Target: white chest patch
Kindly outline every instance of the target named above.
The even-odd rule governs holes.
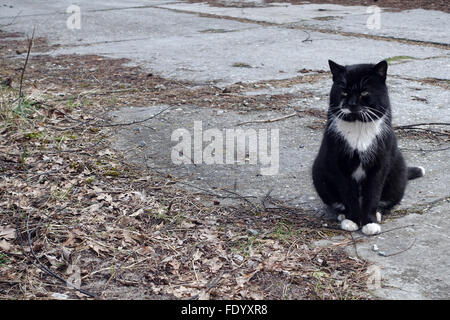
[[[353,179],[354,179],[359,182],[360,181],[365,178],[366,174],[364,169],[363,168],[361,164],[358,167],[352,174]]]
[[[370,122],[365,122],[357,121],[351,122],[338,119],[333,120],[333,129],[343,137],[351,148],[360,152],[366,152],[373,143],[376,137],[381,134],[384,128],[384,120],[383,118]]]

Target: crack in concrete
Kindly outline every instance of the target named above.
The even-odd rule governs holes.
[[[199,12],[180,9],[168,8],[156,5],[154,6],[148,6],[159,9],[163,9],[174,12],[198,15],[199,17],[214,18],[237,21],[239,22],[256,24],[264,26],[272,26],[291,29],[296,29],[300,30],[331,34],[337,34],[345,36],[364,38],[375,40],[388,41],[393,41],[401,43],[431,47],[449,50],[450,48],[450,44],[418,40],[385,36],[380,36],[349,32],[339,31],[327,29],[298,25],[294,23],[289,23],[283,24],[259,20],[228,16],[216,14]]]
[[[164,8],[160,8],[150,5],[146,5],[142,6],[134,6],[115,8],[93,9],[88,9],[83,12],[90,12],[88,13],[97,12],[118,11],[124,10],[137,9],[144,9],[153,8],[162,9]],[[65,11],[54,11],[46,13],[28,14],[24,15],[8,16],[0,17],[0,20],[9,19],[16,17],[16,18],[31,17],[50,16],[55,14],[60,15],[67,15],[69,14]],[[178,2],[173,2],[169,3],[166,3],[166,5],[175,4],[180,3]]]
[[[392,211],[392,215],[394,215],[389,218],[397,218],[400,214],[400,216],[404,216],[408,214],[414,213],[419,214],[424,214],[428,211],[432,209],[442,205],[450,201],[450,195],[448,196],[442,197],[426,203],[419,204],[416,206],[414,206],[402,209],[399,209]]]
[[[390,75],[391,78],[394,78],[409,81],[424,83],[437,87],[443,88],[447,90],[450,90],[450,80],[446,79],[436,78],[432,77],[420,78],[415,78],[398,75]]]

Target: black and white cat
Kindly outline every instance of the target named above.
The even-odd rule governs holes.
[[[320,149],[313,166],[313,183],[321,199],[336,212],[342,229],[355,232],[361,225],[363,234],[371,235],[380,233],[381,214],[376,210],[381,209],[388,210],[400,202],[403,196],[408,179],[414,179],[422,176],[426,173],[422,167],[407,167],[401,153],[398,148],[396,137],[391,124],[391,110],[386,82],[388,64],[385,60],[377,64],[363,64],[342,66],[330,60],[329,63],[333,78],[328,115],[328,120]]]

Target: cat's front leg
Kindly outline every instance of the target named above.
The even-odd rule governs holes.
[[[355,181],[351,180],[346,184],[348,186],[341,196],[344,201],[343,201],[345,208],[345,218],[340,219],[341,225],[341,229],[348,231],[355,231],[359,229],[359,226],[361,214],[361,207],[359,201],[359,186]]]
[[[372,235],[377,234],[381,232],[381,227],[379,223],[381,222],[381,214],[376,211],[378,207],[382,191],[385,179],[384,180],[384,176],[381,172],[376,174],[375,174],[370,178],[363,182],[361,188],[361,216],[362,232],[367,235]]]

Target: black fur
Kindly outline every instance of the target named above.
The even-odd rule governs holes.
[[[333,84],[330,94],[330,104],[328,114],[328,121],[320,149],[313,166],[313,183],[320,197],[326,205],[331,206],[336,203],[344,204],[345,208],[341,213],[360,226],[377,222],[376,215],[377,209],[381,207],[386,210],[391,208],[400,202],[403,196],[408,179],[416,178],[422,175],[422,170],[418,168],[407,168],[402,155],[397,146],[397,140],[391,124],[391,109],[387,88],[385,83],[388,65],[384,60],[376,65],[368,64],[341,66],[329,60],[333,78]],[[377,135],[368,151],[363,152],[351,148],[344,137],[333,128],[333,121],[338,117],[346,123],[358,121],[366,123],[379,119],[384,119],[382,134]],[[366,175],[359,181],[351,176],[361,164]]]

